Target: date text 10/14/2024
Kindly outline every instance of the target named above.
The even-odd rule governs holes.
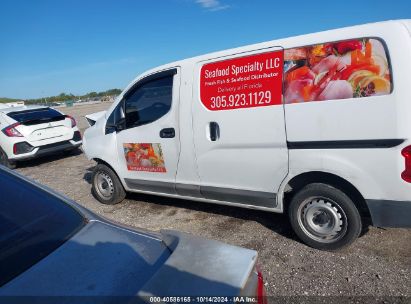
[[[258,297],[236,296],[232,297],[220,296],[192,296],[194,297],[186,296],[168,296],[170,297],[151,297],[148,299],[150,303],[258,303]]]

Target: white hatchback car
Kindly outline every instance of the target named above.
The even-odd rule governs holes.
[[[81,134],[74,118],[64,114],[52,108],[41,106],[24,106],[18,107],[0,106],[0,164],[4,165],[10,168],[14,168],[17,161],[24,160],[54,153],[60,151],[70,151],[76,149],[81,146],[82,142]]]

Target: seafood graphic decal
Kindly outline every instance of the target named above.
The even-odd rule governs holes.
[[[160,143],[124,143],[123,146],[128,170],[133,171],[141,171],[152,172],[165,173],[166,171],[163,154]]]
[[[390,94],[391,90],[391,79],[389,66],[384,46],[378,39],[364,38],[345,41],[327,43],[284,50],[284,103],[293,103],[351,98]]]

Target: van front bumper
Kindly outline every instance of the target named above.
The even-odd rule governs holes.
[[[366,201],[372,220],[373,226],[382,227],[405,228],[411,228],[411,201],[400,201],[382,200],[378,200],[368,199]]]

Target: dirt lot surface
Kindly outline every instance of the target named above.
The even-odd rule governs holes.
[[[150,196],[130,194],[123,203],[113,206],[106,206],[97,202],[90,193],[90,181],[91,171],[95,163],[87,160],[83,153],[67,157],[61,155],[23,163],[17,171],[64,194],[97,213],[122,223],[151,230],[174,229],[248,248],[258,250],[259,262],[265,276],[266,287],[268,295],[282,296],[315,295],[340,296],[411,296],[411,230],[401,229],[381,229],[372,227],[349,248],[335,253],[323,252],[309,248],[297,240],[291,229],[286,216],[264,212],[202,203]],[[94,105],[86,105],[62,109],[67,114],[73,115],[78,121],[83,132],[86,127],[85,115],[108,108],[109,103]]]

